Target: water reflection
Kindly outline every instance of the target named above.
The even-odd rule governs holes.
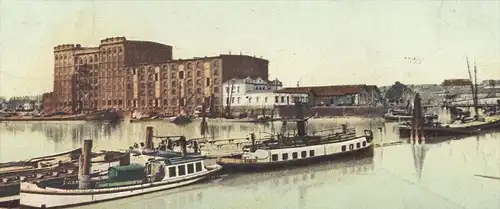
[[[285,188],[300,186],[303,187],[313,187],[317,185],[325,184],[332,181],[340,181],[345,176],[369,172],[374,169],[374,164],[373,157],[369,157],[351,160],[326,163],[304,167],[302,167],[286,170],[261,173],[232,175],[224,179],[225,180],[219,183],[224,186],[233,187],[258,191],[266,188],[263,187],[277,188],[289,190]],[[250,184],[253,182],[259,182],[259,184]]]
[[[108,124],[85,122],[77,122],[55,123],[50,122],[46,123],[22,122],[3,122],[3,126],[2,131],[6,131],[10,132],[15,136],[19,133],[27,132],[31,132],[40,133],[46,139],[57,143],[67,139],[71,139],[76,143],[80,143],[81,139],[86,138],[99,138],[102,136],[109,136],[113,134],[118,130],[119,124]]]
[[[203,198],[207,192],[214,192],[216,184],[216,181],[212,181],[207,183],[193,185],[160,192],[143,195],[107,202],[81,207],[78,208],[105,208],[118,207],[122,209],[143,208],[147,209],[150,208],[154,209],[165,208],[189,208],[190,205],[203,205],[203,202],[209,202],[213,200],[211,199]]]
[[[418,180],[420,181],[422,176],[423,167],[425,159],[425,156],[428,149],[427,145],[425,143],[421,144],[415,143],[410,147],[413,149],[411,149],[413,157],[415,170],[416,170]]]
[[[474,176],[479,175],[500,177],[500,133],[487,133],[458,140],[446,138],[431,144],[428,140],[423,148],[404,142],[394,146],[384,146],[375,149],[374,159],[360,166],[350,161],[344,163],[332,162],[320,165],[268,173],[241,175],[229,175],[220,182],[194,185],[169,191],[109,202],[89,207],[94,208],[230,208],[333,208],[420,208],[498,208],[500,201],[499,191],[500,181]],[[140,123],[100,124],[81,122],[49,122],[45,123],[33,122],[2,122],[0,126],[0,162],[18,160],[65,151],[79,147],[81,139],[90,138],[95,140],[96,149],[112,149],[125,148],[136,142],[144,140],[146,126],[154,126],[156,135],[183,134],[190,138],[200,137],[200,124],[194,123],[181,127],[162,122]],[[216,138],[232,138],[247,137],[250,131],[262,135],[272,131],[273,126],[267,126],[239,123],[226,123],[219,121],[209,121],[209,133]],[[360,134],[362,130],[372,128],[376,143],[389,143],[400,140],[396,131],[391,130],[397,123],[381,123],[377,120],[355,119],[347,120]],[[310,130],[322,130],[345,123],[346,119],[320,119],[309,121]],[[274,127],[278,130],[282,124],[276,123]]]

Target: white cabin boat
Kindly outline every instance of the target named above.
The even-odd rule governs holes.
[[[32,182],[21,182],[20,191],[20,205],[23,206],[39,208],[54,208],[85,205],[165,190],[182,186],[202,181],[211,177],[217,173],[222,167],[216,163],[216,160],[202,156],[197,153],[187,153],[185,137],[180,137],[179,142],[183,152],[179,153],[167,150],[154,149],[152,140],[153,128],[148,126],[145,147],[138,149],[131,146],[128,158],[121,158],[119,166],[110,166],[107,171],[108,177],[99,179],[92,179],[88,177],[90,168],[89,164],[81,163],[81,171],[78,182],[67,182],[55,184],[47,184]],[[91,140],[86,140],[86,147],[91,147]],[[86,156],[82,155],[82,162],[86,162]]]
[[[271,144],[266,145],[259,148],[245,148],[241,156],[219,158],[218,163],[224,167],[224,169],[234,170],[255,171],[259,169],[273,168],[291,165],[304,164],[308,164],[329,159],[339,158],[348,155],[353,155],[355,156],[361,154],[365,151],[373,150],[373,134],[368,130],[365,135],[342,139],[337,141],[326,141],[323,143],[320,142],[314,145],[298,144],[290,146],[285,146],[276,144],[276,148]]]
[[[183,158],[175,159],[155,159],[150,161],[144,166],[137,164],[130,164],[124,171],[122,167],[110,167],[107,180],[99,182],[94,182],[94,188],[86,189],[80,189],[73,184],[74,188],[66,189],[68,185],[57,187],[50,187],[31,182],[21,182],[20,205],[25,206],[39,208],[48,208],[84,205],[154,192],[165,190],[198,182],[208,178],[221,169],[221,166],[215,164],[215,160],[210,164],[210,159],[206,159],[202,157],[193,157],[190,159]],[[145,172],[145,178],[127,179],[122,179],[119,173],[131,171],[126,169]]]
[[[243,147],[243,154],[219,158],[217,162],[227,170],[248,171],[257,171],[261,169],[271,169],[301,164],[310,164],[329,159],[336,159],[345,156],[353,155],[355,156],[362,155],[367,151],[373,151],[373,132],[370,130],[365,130],[363,135],[356,136],[356,131],[353,129],[348,129],[347,125],[343,125],[341,131],[332,130],[322,133],[308,134],[305,125],[307,120],[303,116],[303,108],[301,103],[297,101],[295,104],[298,110],[297,118],[292,120],[284,120],[281,133],[260,142],[256,144],[255,135],[251,134],[252,145]],[[291,121],[296,123],[296,133],[285,135],[286,124]]]

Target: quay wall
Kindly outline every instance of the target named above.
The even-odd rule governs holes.
[[[332,106],[328,107],[313,107],[305,112],[309,116],[328,117],[351,116],[366,117],[381,117],[388,111],[389,107],[383,107],[361,106]],[[292,106],[279,107],[279,115],[282,117],[291,117],[295,116],[296,109]]]

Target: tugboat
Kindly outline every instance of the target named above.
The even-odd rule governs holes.
[[[211,160],[196,153],[192,154],[187,153],[185,137],[179,137],[178,142],[181,148],[182,152],[178,154],[172,152],[168,155],[162,154],[159,149],[154,149],[152,139],[152,127],[148,127],[145,147],[138,149],[131,148],[129,158],[121,160],[119,165],[109,167],[107,178],[93,179],[89,177],[91,165],[90,166],[88,155],[92,146],[92,140],[87,140],[84,142],[83,153],[81,159],[82,163],[77,184],[74,182],[59,184],[51,184],[49,185],[38,182],[21,182],[20,205],[29,207],[46,208],[77,206],[85,205],[149,193],[170,189],[195,183],[207,179],[215,174],[221,169],[220,165],[215,164],[215,160]]]
[[[314,163],[325,160],[338,158],[342,156],[354,155],[355,156],[373,152],[373,134],[371,130],[365,130],[364,135],[356,136],[354,129],[348,130],[346,125],[344,125],[341,132],[318,135],[309,135],[306,131],[306,123],[307,119],[304,118],[302,104],[298,101],[295,102],[298,112],[296,119],[292,120],[297,125],[297,133],[290,135],[285,135],[284,130],[276,136],[272,136],[257,143],[256,144],[255,135],[251,134],[252,145],[244,146],[242,155],[236,155],[218,158],[217,163],[223,166],[225,170],[242,171],[256,171],[296,165],[301,165]],[[286,125],[287,120],[282,122]]]
[[[389,109],[387,113],[384,114],[384,119],[387,121],[402,121],[411,120],[412,118],[412,110],[409,99],[405,109],[401,109],[393,108]]]
[[[409,99],[405,110],[393,109],[389,109],[387,113],[384,114],[384,119],[389,122],[392,121],[411,121],[413,118],[413,108],[410,103]],[[434,113],[430,112],[425,115],[425,117],[433,120],[437,120],[438,119],[438,115]]]
[[[400,121],[411,120],[412,118],[411,114],[407,113],[408,112],[398,112],[394,111],[391,109],[389,109],[387,113],[384,114],[384,119],[387,121]]]
[[[16,162],[0,163],[0,207],[5,207],[9,208],[18,206],[19,202],[20,182],[23,181],[30,181],[35,180],[43,182],[60,182],[66,179],[77,178],[78,162],[78,157],[82,152],[81,148],[79,148],[68,152],[52,155],[34,158],[28,160]],[[112,164],[119,161],[117,159],[125,153],[113,152],[109,152],[105,151],[100,153],[92,153],[92,161],[97,164]]]

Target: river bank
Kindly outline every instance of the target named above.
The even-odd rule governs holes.
[[[63,121],[74,120],[74,121],[85,120],[74,116],[54,116],[42,117],[22,116],[13,116],[11,117],[0,117],[0,121]]]
[[[309,110],[309,115],[315,118],[330,118],[350,116],[371,118],[376,117],[382,117],[387,111],[390,107],[382,107],[360,106],[331,106],[327,107],[314,107]],[[102,118],[98,117],[80,114],[81,115],[67,115],[45,116],[41,116],[37,117],[33,116],[20,116],[0,117],[0,121],[89,121],[102,120]],[[291,107],[279,107],[279,114],[280,118],[291,118],[295,117],[295,107],[289,106]],[[126,117],[129,113],[122,113],[117,117],[108,117],[117,120],[124,120],[128,121],[131,119]],[[161,121],[164,119],[147,119],[146,121]],[[221,117],[216,119],[222,119]],[[141,122],[139,119],[137,122]]]

